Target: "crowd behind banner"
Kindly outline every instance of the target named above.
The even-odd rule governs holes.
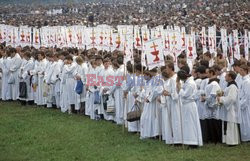
[[[43,107],[59,109],[63,112],[74,113],[88,116],[94,120],[108,120],[120,125],[125,125],[129,132],[139,132],[141,139],[159,137],[167,144],[185,144],[192,148],[203,145],[203,143],[224,143],[233,146],[250,140],[250,78],[248,74],[250,67],[248,60],[249,45],[249,33],[245,30],[245,35],[239,36],[236,29],[231,33],[226,33],[225,29],[221,29],[221,41],[216,36],[216,26],[209,27],[207,33],[204,27],[201,33],[190,32],[190,34],[186,34],[185,29],[176,26],[165,29],[161,26],[150,30],[146,27],[126,26],[118,26],[116,31],[105,25],[93,28],[81,27],[44,27],[39,29],[22,27],[19,28],[1,25],[0,30],[0,40],[4,43],[0,44],[0,88],[2,101],[20,101],[22,105],[36,104],[38,108]]]

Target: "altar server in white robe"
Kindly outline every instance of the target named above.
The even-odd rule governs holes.
[[[140,126],[140,138],[143,139],[148,138],[155,137],[160,135],[160,126],[158,109],[157,105],[158,105],[157,101],[157,97],[161,95],[162,92],[161,87],[162,86],[156,86],[155,81],[153,77],[156,75],[157,71],[155,68],[147,72],[146,70],[144,73],[145,79],[144,94],[143,92],[144,104],[143,111],[141,115]]]
[[[234,73],[235,71],[237,75],[235,81],[237,85],[238,89],[241,89],[242,81],[242,76],[240,74],[240,68],[241,64],[242,64],[240,60],[235,60],[233,66]]]
[[[170,99],[169,94],[166,89],[169,89],[169,77],[170,77],[166,71],[167,70],[163,70],[162,72],[162,76],[164,81],[163,82],[162,92],[163,92],[159,99],[160,99],[159,101],[162,108],[162,140],[164,140],[166,144],[173,144],[173,133],[172,120],[172,116],[170,108]]]
[[[227,72],[227,73],[225,78],[228,83],[228,85],[224,92],[224,96],[222,97],[217,97],[217,101],[222,105],[221,109],[222,107],[224,109],[225,117],[223,118],[222,129],[222,141],[228,145],[236,145],[240,143],[240,137],[238,125],[239,124],[241,119],[240,115],[239,98],[239,91],[236,83],[235,80],[237,76],[235,72],[231,71]]]
[[[64,69],[65,70],[66,78],[66,87],[67,91],[66,98],[66,106],[68,107],[68,111],[70,115],[71,113],[76,111],[74,106],[76,98],[75,85],[74,73],[76,69],[76,64],[77,63],[73,62],[73,57],[70,55],[69,55],[65,57],[65,59],[67,62]]]
[[[55,99],[54,94],[55,84],[53,83],[56,83],[52,81],[52,77],[53,77],[56,64],[56,62],[54,60],[54,56],[52,52],[48,52],[46,56],[49,62],[48,61],[47,67],[45,71],[45,73],[44,80],[47,85],[48,89],[46,99],[46,104],[48,108],[52,108],[52,105],[56,104],[55,103]]]
[[[34,62],[32,58],[31,60],[31,56],[30,51],[29,53],[28,51],[24,53],[23,62],[20,73],[20,76],[21,80],[19,81],[24,81],[26,83],[27,91],[27,98],[25,99],[20,98],[20,100],[23,100],[27,102],[35,100],[34,99],[32,89],[32,85],[31,87],[32,82],[31,78],[30,71],[34,69]]]
[[[47,66],[48,62],[45,57],[45,53],[43,51],[39,51],[38,56],[38,62],[37,67],[34,72],[35,73],[36,73],[38,77],[38,81],[37,81],[38,83],[36,95],[37,99],[36,103],[38,104],[36,105],[45,105],[46,99],[45,101],[44,92],[44,80],[45,70]]]
[[[76,80],[75,86],[77,84],[77,80],[81,80],[83,84],[82,94],[81,92],[81,94],[77,94],[76,96],[75,109],[79,113],[81,108],[83,108],[83,103],[85,100],[84,101],[86,94],[86,88],[85,90],[86,81],[85,70],[83,66],[83,60],[81,56],[78,56],[76,59],[77,66],[76,64],[76,69],[73,74]]]
[[[168,81],[168,85],[166,89],[165,87],[164,95],[166,95],[168,99],[169,104],[170,116],[171,114],[170,121],[172,129],[172,137],[173,144],[181,144],[182,142],[181,122],[180,113],[180,102],[176,88],[176,83],[177,75],[173,72],[175,71],[174,66],[175,65],[171,62],[167,62],[169,63],[166,63],[166,68],[165,70],[168,76],[169,76]]]
[[[201,130],[198,112],[197,106],[195,102],[196,92],[197,88],[195,83],[193,79],[189,74],[189,70],[187,66],[186,70],[181,70],[176,74],[178,75],[177,82],[177,89],[179,96],[181,100],[181,115],[183,143],[184,144],[188,145],[191,147],[197,147],[197,145],[201,146],[203,145],[202,138]],[[180,80],[184,82],[182,86],[181,87]]]
[[[240,103],[241,121],[240,128],[241,140],[245,142],[246,141],[250,141],[250,76],[248,75],[248,71],[249,69],[247,65],[241,65],[240,68],[240,73],[242,77],[242,84],[241,88],[239,92]]]
[[[60,86],[61,82],[60,79],[60,75],[62,71],[62,69],[64,65],[63,61],[64,57],[61,53],[57,53],[54,57],[53,56],[55,64],[53,72],[51,79],[51,83],[54,84],[54,91],[53,95],[55,99],[55,103],[57,108],[60,108],[60,97],[61,99],[60,92]]]
[[[209,79],[207,77],[207,70],[206,66],[200,65],[202,66],[198,66],[197,71],[197,72],[199,76],[202,80],[201,81],[199,90],[197,92],[196,99],[197,99],[196,101],[198,109],[200,121],[202,134],[203,142],[208,142],[208,124],[209,112],[207,108],[205,106],[205,101],[204,97],[206,97],[205,94],[205,89],[208,83]]]
[[[2,73],[3,59],[2,54],[0,51],[0,100],[2,100]]]
[[[11,74],[10,70],[11,62],[10,52],[8,50],[6,54],[4,52],[3,54],[2,71],[2,100],[11,100],[11,95],[12,97],[11,91],[12,93],[11,86],[8,82],[8,81],[10,77],[10,72]]]
[[[62,71],[59,77],[60,81],[60,104],[61,112],[63,112],[63,113],[68,111],[69,108],[67,104],[67,93],[66,78],[66,68],[67,60],[64,60],[64,65],[63,63]]]
[[[18,53],[15,52],[17,51],[13,48],[11,48],[12,53],[11,54],[12,58],[10,66],[10,70],[11,74],[10,75],[14,78],[14,82],[11,84],[12,94],[12,100],[17,100],[19,97],[19,76],[20,70],[22,63],[22,59]]]
[[[114,94],[115,102],[115,106],[116,110],[115,115],[115,120],[116,124],[120,125],[124,123],[124,100],[123,91],[121,87],[122,83],[123,83],[123,79],[125,70],[125,66],[123,64],[123,59],[122,57],[118,57],[117,62],[118,66],[114,66],[114,68],[118,68],[115,72],[114,84],[111,90],[111,94]]]
[[[133,66],[130,61],[127,64],[126,68],[127,70],[125,79],[123,82],[122,89],[123,87],[125,103],[124,104],[125,109],[124,110],[124,114],[125,126],[127,126],[128,130],[128,132],[137,132],[139,128],[139,121],[135,121],[131,122],[126,121],[127,119],[127,113],[132,111],[133,110],[137,110],[139,109],[135,109],[135,99],[133,93],[134,95],[135,89],[135,82],[136,76],[137,75],[133,74]]]
[[[209,80],[208,84],[205,89],[205,99],[204,97],[205,103],[205,108],[207,109],[208,113],[207,123],[208,127],[207,132],[208,138],[208,142],[217,143],[221,143],[222,141],[222,134],[221,136],[222,130],[222,123],[220,119],[219,118],[219,108],[217,105],[216,97],[218,92],[222,91],[219,85],[219,81],[220,81],[217,77],[215,67],[212,67],[208,69],[208,74]]]
[[[87,79],[87,83],[88,99],[86,107],[87,107],[85,113],[90,116],[90,119],[99,119],[98,115],[98,111],[100,104],[95,103],[95,92],[99,92],[100,90],[100,86],[97,86],[97,77],[99,70],[97,69],[97,65],[95,59],[93,58],[89,61],[91,61],[91,65],[88,71]]]
[[[114,96],[111,94],[109,94],[112,86],[113,81],[110,80],[114,80],[114,72],[112,66],[110,65],[111,63],[111,61],[107,58],[103,60],[103,65],[104,67],[100,73],[100,75],[99,75],[103,80],[103,84],[100,89],[100,93],[102,94],[101,101],[101,108],[103,111],[104,115],[104,119],[106,120],[113,121],[114,119],[114,115],[112,114],[108,114],[105,109],[104,104],[103,95],[105,95],[109,97],[110,98]]]

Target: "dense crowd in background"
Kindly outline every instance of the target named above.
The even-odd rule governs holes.
[[[89,116],[92,120],[107,120],[126,127],[129,132],[139,132],[141,139],[160,137],[167,144],[185,144],[192,148],[208,143],[226,143],[230,147],[250,140],[250,77],[248,73],[250,69],[250,64],[245,57],[244,49],[240,51],[241,57],[230,62],[222,55],[220,45],[216,54],[208,52],[203,53],[199,42],[197,48],[197,57],[191,63],[187,61],[187,54],[184,50],[178,57],[176,62],[171,55],[164,55],[165,66],[154,68],[150,70],[142,64],[142,51],[133,49],[133,60],[124,62],[124,52],[116,50],[112,52],[103,50],[99,52],[95,47],[90,50],[65,47],[64,48],[42,47],[38,49],[29,46],[13,48],[2,43],[0,47],[0,97],[2,101],[19,101],[23,106],[36,105],[40,107],[59,109],[63,112]],[[220,1],[212,0],[173,0],[165,1],[161,0],[149,1],[120,1],[91,2],[54,5],[6,5],[0,7],[1,14],[0,23],[17,26],[24,25],[41,27],[46,26],[73,25],[78,24],[90,26],[101,24],[106,24],[114,26],[122,24],[142,25],[146,24],[150,27],[164,24],[171,25],[185,26],[188,30],[191,26],[200,31],[202,27],[215,25],[219,28],[225,27],[229,32],[234,29],[238,29],[240,33],[244,33],[244,29],[249,29],[250,23],[250,5],[248,1],[240,0],[224,0]],[[133,119],[129,118],[134,111],[139,111]]]
[[[215,25],[219,28],[223,27],[229,30],[229,31],[235,29],[241,30],[250,28],[250,3],[246,0],[187,0],[146,0],[142,1],[130,0],[124,1],[120,0],[106,1],[92,1],[73,3],[62,3],[58,2],[55,4],[40,4],[31,3],[32,5],[20,2],[14,5],[1,5],[0,8],[1,14],[0,19],[0,23],[17,26],[24,25],[40,27],[49,25],[50,26],[59,26],[76,25],[78,24],[91,26],[92,25],[105,24],[115,26],[124,24],[129,25],[143,25],[147,24],[150,27],[155,27],[162,24],[169,25],[173,25],[189,27],[195,27],[196,30],[201,30],[201,27],[206,27]]]

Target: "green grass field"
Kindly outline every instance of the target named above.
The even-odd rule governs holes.
[[[127,132],[123,132],[122,127],[106,121],[95,121],[91,120],[87,117],[83,116],[63,114],[59,110],[40,108],[33,106],[29,106],[23,107],[16,103],[12,103],[0,102],[0,161],[7,161],[67,161],[83,160],[90,161],[95,160],[99,161],[104,160],[111,161],[115,160],[120,161],[144,161],[148,160],[157,161],[199,161],[203,160],[208,161],[250,161],[250,143],[246,144],[242,144],[236,147],[227,147],[224,145],[206,145],[198,149],[192,150],[184,149],[181,147],[174,147],[163,143],[158,140],[148,139],[150,140],[140,140],[138,134],[131,134]]]

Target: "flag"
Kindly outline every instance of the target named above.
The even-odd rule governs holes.
[[[209,51],[212,55],[213,53],[216,58],[217,53],[216,48],[216,26],[211,26],[213,27],[209,27],[208,30],[208,37]]]
[[[133,40],[134,44],[134,47],[137,49],[141,49],[142,47],[142,41],[140,33],[140,28],[137,26],[135,26],[134,29],[134,42]]]
[[[195,48],[196,50],[195,43],[195,37],[192,35],[186,35],[186,47],[187,59],[192,60],[196,59],[197,55],[196,52]]]
[[[27,46],[31,46],[31,28],[26,26],[20,26],[19,31],[19,42],[22,47]]]
[[[221,42],[222,46],[223,56],[225,58],[227,58],[228,46],[228,45],[227,30],[222,28],[221,31]]]
[[[249,37],[247,30],[245,30],[244,37],[244,45],[245,57],[248,62],[249,59],[249,40],[248,35]]]
[[[36,48],[36,49],[40,48],[41,43],[40,42],[40,29],[34,28],[33,29],[33,39],[32,46]]]
[[[240,49],[238,35],[238,30],[233,30],[233,44],[234,58],[238,59],[239,61],[240,57]]]
[[[206,31],[205,27],[202,27],[201,35],[201,39],[200,40],[202,45],[203,53],[203,54],[207,52],[206,38],[207,36],[206,35]]]
[[[160,38],[156,38],[158,39],[154,39],[149,41],[145,43],[145,52],[147,59],[147,65],[149,69],[150,70],[156,67],[164,66],[165,65],[163,51],[162,39]]]

